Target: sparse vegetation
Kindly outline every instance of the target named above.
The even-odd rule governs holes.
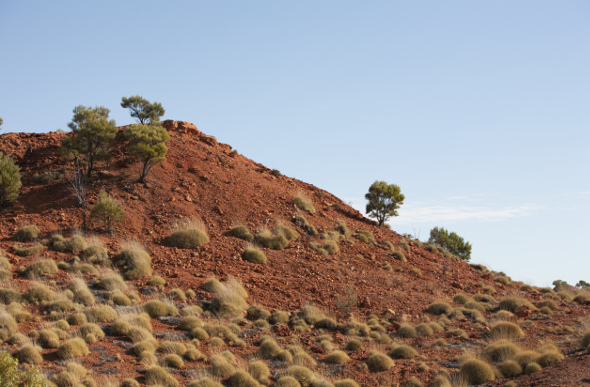
[[[296,197],[293,199],[293,203],[299,208],[305,211],[307,211],[313,214],[317,211],[316,210],[314,206],[312,201],[306,196],[302,193],[298,193]]]
[[[18,192],[22,185],[21,180],[20,169],[11,157],[0,151],[0,208],[7,206],[18,198]]]
[[[464,239],[454,232],[449,232],[443,228],[435,227],[430,232],[428,243],[440,246],[465,261],[469,261],[471,258],[471,251],[472,247],[470,243],[464,241]]]
[[[40,233],[40,229],[34,225],[28,225],[19,228],[13,236],[13,240],[21,242],[28,242],[32,241],[38,237]]]
[[[244,259],[249,262],[257,264],[264,264],[267,262],[267,258],[263,251],[252,246],[248,246],[245,251],[244,254]]]
[[[252,235],[247,226],[242,224],[240,224],[233,227],[232,228],[230,232],[233,236],[251,243],[252,242],[254,241],[254,235]]]
[[[105,226],[105,232],[112,233],[114,224],[123,219],[124,215],[124,208],[117,200],[111,197],[103,189],[99,193],[97,200],[91,209],[90,214],[90,219],[96,219]]]
[[[185,219],[175,222],[172,226],[172,232],[169,238],[169,242],[176,247],[186,249],[192,249],[203,245],[209,242],[209,238],[206,232],[204,224],[200,220],[194,219]]]
[[[376,219],[380,228],[387,221],[392,217],[398,215],[397,209],[403,204],[405,197],[401,192],[400,187],[394,184],[388,184],[383,181],[375,181],[370,187],[368,192],[365,196],[368,202],[366,206],[366,212],[368,216]]]
[[[125,278],[129,280],[137,280],[152,275],[151,258],[143,246],[135,241],[127,241],[122,245],[123,250],[114,257],[114,261],[122,264]]]

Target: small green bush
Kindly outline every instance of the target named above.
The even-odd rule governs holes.
[[[237,370],[229,379],[229,385],[232,387],[259,387],[260,385],[258,381],[252,377],[249,373],[244,370]]]
[[[511,378],[515,377],[519,375],[523,372],[523,370],[519,363],[513,360],[506,360],[504,361],[503,361],[500,367],[500,372],[503,376],[507,378]]]
[[[377,243],[375,238],[371,231],[358,230],[354,236],[357,239],[363,242],[371,245],[375,245]]]
[[[50,301],[56,297],[55,293],[45,285],[41,283],[34,283],[27,291],[25,295],[25,299],[31,304],[38,305],[44,302]]]
[[[312,213],[312,214],[316,212],[316,210],[314,206],[312,201],[302,193],[300,193],[293,199],[293,203],[299,208],[305,211]]]
[[[250,243],[254,241],[254,237],[250,232],[247,226],[243,225],[237,225],[233,227],[232,226],[231,232],[230,230],[231,235],[238,238],[246,241]]]
[[[340,350],[336,350],[328,355],[325,359],[326,363],[333,364],[342,364],[350,360],[350,358],[345,352]]]
[[[44,249],[44,245],[38,243],[31,246],[23,246],[15,245],[12,247],[14,252],[16,255],[25,257],[26,256],[30,256],[40,252]]]
[[[251,376],[256,380],[261,383],[266,385],[270,383],[270,377],[271,373],[267,365],[263,361],[257,360],[249,363],[249,367],[248,371]]]
[[[118,316],[116,311],[111,307],[107,305],[100,305],[100,306],[85,308],[84,312],[90,321],[103,322],[111,322],[116,320]]]
[[[315,235],[318,233],[315,227],[308,222],[308,221],[303,214],[298,214],[293,218],[293,222],[298,226],[302,228],[308,235]]]
[[[163,316],[169,316],[178,315],[178,311],[174,305],[170,304],[157,300],[153,300],[146,302],[143,306],[143,310],[147,313],[153,318]]]
[[[172,376],[163,368],[156,365],[154,365],[147,369],[144,376],[147,385],[159,385],[167,387],[175,387],[179,385],[179,382]]]
[[[492,337],[498,338],[513,339],[517,339],[523,337],[524,333],[521,328],[517,325],[511,322],[507,321],[502,321],[493,325],[491,329],[491,333]]]
[[[434,378],[434,379],[430,385],[430,387],[452,387],[452,385],[448,378],[444,375],[439,375]]]
[[[32,241],[38,237],[40,233],[40,229],[34,225],[27,225],[29,226],[24,226],[18,229],[16,233],[13,236],[13,240],[21,242],[28,242]]]
[[[151,262],[151,258],[142,245],[134,241],[129,241],[123,244],[123,250],[114,257],[115,262],[124,264],[124,275],[127,280],[136,280],[141,279],[152,274]]]
[[[535,362],[531,362],[526,365],[524,369],[524,374],[531,374],[541,370],[543,368],[539,364]]]
[[[460,369],[460,373],[465,379],[468,383],[475,384],[480,384],[491,381],[495,380],[495,374],[493,369],[490,365],[485,362],[481,360],[475,359],[469,359],[463,363]]]
[[[110,272],[104,274],[99,281],[98,286],[102,289],[111,291],[118,290],[126,290],[128,286],[120,275],[116,273]]]
[[[310,243],[310,247],[315,251],[322,255],[330,255],[338,252],[339,251],[339,247],[337,242],[333,240],[326,240],[322,242],[324,243]]]
[[[11,157],[0,152],[0,208],[5,207],[16,200],[18,196],[18,192],[22,185],[20,173],[20,169]]]
[[[256,235],[255,240],[258,244],[266,248],[277,250],[281,250],[285,248],[289,245],[289,241],[284,234],[277,233],[276,229],[272,231],[266,229],[261,231]]]
[[[113,225],[119,221],[122,220],[125,214],[123,206],[115,199],[111,197],[103,190],[101,190],[95,203],[91,209],[90,214],[90,219],[98,219],[98,221],[105,225],[105,232],[112,232]]]
[[[415,329],[418,336],[431,336],[434,332],[433,326],[430,324],[425,323],[421,323],[417,325],[416,325]],[[442,326],[441,329],[442,331]]]
[[[230,376],[235,372],[235,368],[224,356],[220,355],[215,355],[210,358],[209,362],[211,366],[211,374],[216,377],[221,378],[226,378]]]
[[[371,351],[368,355],[366,362],[368,369],[372,372],[379,372],[386,371],[394,366],[394,361],[388,356],[380,352],[376,351]]]
[[[192,249],[203,245],[209,242],[209,238],[206,232],[205,227],[202,221],[195,219],[185,219],[174,224],[172,233],[169,237],[169,241],[172,246],[185,249]]]
[[[417,336],[417,332],[416,332],[415,328],[408,324],[402,324],[398,330],[397,329],[397,333],[400,337],[407,338],[413,338]]]
[[[428,313],[435,315],[439,315],[446,314],[451,312],[453,308],[447,303],[445,302],[436,302],[431,304],[430,304],[427,310]]]
[[[87,347],[85,341],[81,338],[75,338],[66,342],[57,348],[57,355],[59,359],[65,360],[72,359],[85,356],[89,354],[90,352]]]
[[[23,274],[26,278],[33,279],[38,278],[43,275],[49,275],[57,273],[58,269],[56,263],[52,260],[42,260],[33,263],[26,267]]]
[[[176,368],[180,368],[184,366],[184,362],[181,357],[176,354],[169,354],[164,357],[162,364],[166,367]]]
[[[454,303],[463,305],[470,301],[470,298],[464,294],[460,293],[458,294],[457,294],[453,297],[453,301]]]
[[[316,379],[316,377],[312,370],[302,366],[293,365],[288,367],[285,371],[285,375],[294,377],[297,381],[303,385],[308,385],[313,384]]]
[[[362,342],[358,339],[352,339],[348,341],[345,347],[347,350],[352,351],[356,351],[362,348],[363,346]]]
[[[522,306],[526,306],[532,310],[536,309],[530,302],[525,299],[517,297],[510,297],[503,299],[499,304],[499,309],[506,310],[513,312],[517,309]]]
[[[418,353],[414,348],[408,345],[398,345],[400,346],[396,346],[391,350],[390,355],[392,358],[401,359],[410,359],[415,357],[419,354]]]
[[[267,319],[271,316],[270,312],[261,306],[251,306],[247,309],[246,313],[247,312],[246,318],[249,320]]]
[[[244,259],[249,262],[257,264],[264,264],[267,262],[267,258],[263,251],[252,246],[248,246],[245,251],[244,254]]]
[[[493,362],[501,362],[506,359],[511,358],[520,352],[520,349],[513,343],[507,340],[499,340],[492,343],[485,348],[484,352],[484,356],[488,359]]]
[[[274,386],[277,387],[301,387],[301,384],[294,377],[286,375],[287,376],[283,376],[278,379]]]
[[[41,348],[35,346],[31,344],[26,344],[17,351],[14,356],[21,363],[34,364],[38,364],[43,362],[43,358],[41,354]]]
[[[549,350],[551,351],[546,351],[542,353],[538,360],[538,364],[543,367],[543,368],[551,365],[552,364],[560,362],[564,359],[564,355],[559,352],[556,350]]]

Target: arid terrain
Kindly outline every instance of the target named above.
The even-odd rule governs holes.
[[[144,384],[209,386],[209,380],[229,386],[392,386],[469,385],[470,374],[464,364],[477,360],[486,363],[493,375],[485,386],[573,386],[590,384],[590,355],[581,343],[590,326],[590,298],[586,292],[568,285],[554,289],[533,287],[483,267],[459,260],[450,253],[381,227],[328,192],[258,164],[185,121],[164,121],[170,136],[166,160],[155,165],[143,185],[137,182],[139,164],[128,155],[121,128],[112,150],[113,157],[98,164],[96,173],[86,186],[89,209],[102,189],[124,206],[125,216],[110,234],[94,219],[83,233],[79,207],[71,188],[72,162],[57,153],[64,133],[8,133],[0,136],[0,151],[10,155],[21,168],[23,186],[14,205],[0,212],[0,249],[10,264],[10,274],[2,277],[0,296],[5,315],[12,315],[18,326],[4,328],[2,347],[15,356],[27,345],[40,351],[42,358],[30,362],[56,385],[119,385],[126,378]],[[245,226],[253,236],[266,232],[285,233],[288,245],[282,249],[260,248],[267,258],[266,264],[248,262],[243,252],[260,240],[236,237],[236,226]],[[197,248],[175,248],[169,238],[176,223],[189,219],[201,221],[210,241]],[[137,245],[136,240],[151,257],[150,272],[137,280],[128,275],[130,263],[118,253]],[[82,337],[90,352],[63,356],[63,344]],[[41,232],[31,240],[20,242],[13,237],[20,228],[35,224]],[[105,277],[114,273],[127,277],[122,286],[105,286]],[[30,264],[52,260],[58,268],[35,273]],[[18,247],[41,243],[40,252],[18,255]],[[293,200],[298,197],[312,202],[313,209],[304,210]],[[155,311],[145,304],[159,299],[168,309]],[[105,258],[89,249],[102,244],[107,249]],[[172,379],[160,378],[158,364]],[[71,361],[82,365],[88,373],[69,365]],[[104,334],[86,331],[97,325]],[[77,234],[79,245],[68,244]]]

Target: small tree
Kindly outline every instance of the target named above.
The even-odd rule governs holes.
[[[117,128],[114,120],[109,120],[108,116],[111,110],[102,106],[93,108],[80,105],[73,109],[74,115],[72,121],[68,125],[74,134],[74,137],[65,137],[62,142],[62,147],[73,156],[76,157],[81,154],[86,156],[87,164],[87,177],[91,177],[95,161],[102,158],[106,158],[109,154],[107,150],[117,134]]]
[[[405,196],[401,194],[400,187],[394,184],[388,184],[383,181],[375,181],[370,187],[368,193],[364,196],[368,201],[366,208],[366,212],[370,217],[375,218],[380,226],[393,216],[398,216],[397,210],[403,203]]]
[[[590,283],[587,282],[583,280],[580,280],[576,285],[577,288],[584,290],[590,290]]]
[[[0,126],[2,126],[3,122],[3,120],[0,116]]]
[[[77,202],[78,208],[82,216],[83,230],[87,230],[87,224],[86,220],[87,212],[86,184],[85,175],[84,177],[82,166],[79,158],[74,159],[74,166],[71,178],[70,179],[70,191],[75,195]]]
[[[165,159],[168,149],[165,143],[170,138],[166,129],[160,126],[139,124],[128,126],[125,132],[125,137],[130,141],[130,153],[135,156],[141,161],[142,165],[140,169],[140,174],[139,181],[144,182],[146,176],[153,165]]]
[[[18,196],[18,192],[22,185],[20,173],[20,169],[11,157],[0,152],[0,207],[3,207],[16,200]]]
[[[125,108],[129,108],[131,116],[137,118],[140,124],[144,124],[148,123],[153,124],[158,123],[161,117],[165,114],[165,110],[159,102],[150,103],[148,100],[138,95],[128,97],[122,97],[121,107]]]
[[[450,252],[456,255],[464,261],[469,261],[471,258],[471,251],[472,247],[470,243],[464,241],[464,239],[454,232],[449,233],[445,228],[434,227],[430,232],[430,236],[428,243],[441,246]]]
[[[37,387],[46,386],[37,369],[33,368],[26,368],[21,370],[18,366],[18,360],[12,357],[9,352],[2,351],[0,354],[0,385],[4,387]]]
[[[103,190],[100,190],[98,199],[91,209],[90,216],[91,219],[98,218],[106,227],[107,232],[112,232],[112,225],[120,220],[124,218],[124,208],[117,200],[111,197]]]

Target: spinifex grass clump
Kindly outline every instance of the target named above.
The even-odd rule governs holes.
[[[43,245],[39,243],[37,243],[31,246],[25,246],[15,245],[12,247],[15,254],[21,256],[30,256],[40,252],[44,249]]]
[[[29,242],[37,238],[38,238],[40,231],[38,227],[34,225],[27,225],[29,226],[24,226],[18,229],[18,231],[14,234],[13,239],[20,242]]]
[[[233,227],[232,228],[230,232],[233,236],[247,241],[248,242],[252,242],[254,241],[254,237],[251,233],[246,225],[240,224]]]
[[[289,241],[295,240],[299,237],[298,233],[286,226],[279,222],[276,227],[272,230],[264,229],[257,234],[255,238],[256,243],[264,247],[275,250],[281,250],[285,248],[289,245]]]
[[[264,264],[267,262],[267,258],[264,252],[261,250],[253,246],[248,246],[245,251],[244,254],[244,259],[249,262],[257,264]]]
[[[174,246],[179,248],[190,249],[201,246],[209,242],[209,238],[206,232],[205,226],[203,222],[197,219],[185,219],[178,221],[171,226],[172,232],[169,238],[169,242]]]
[[[318,233],[314,226],[310,224],[303,214],[298,214],[293,218],[293,222],[298,226],[302,228],[308,235],[315,235]]]
[[[487,363],[481,360],[475,359],[469,359],[463,363],[460,370],[460,374],[464,377],[467,382],[473,384],[481,384],[495,379],[495,374],[493,368]]]
[[[58,269],[56,263],[52,260],[43,260],[32,263],[24,269],[23,274],[26,278],[30,279],[34,279],[39,277],[43,275],[48,275],[57,273]]]
[[[302,193],[300,193],[293,199],[293,203],[299,208],[305,211],[312,213],[312,214],[316,212],[316,210],[314,206],[312,201],[306,196]]]
[[[135,241],[127,241],[122,244],[122,251],[114,257],[115,263],[122,263],[125,278],[129,280],[136,280],[152,275],[151,258],[147,252],[141,244]]]
[[[217,316],[221,318],[234,317],[239,315],[249,307],[245,299],[249,296],[241,285],[235,278],[231,277],[226,282],[216,286],[214,290],[215,296],[211,304],[211,310]]]

